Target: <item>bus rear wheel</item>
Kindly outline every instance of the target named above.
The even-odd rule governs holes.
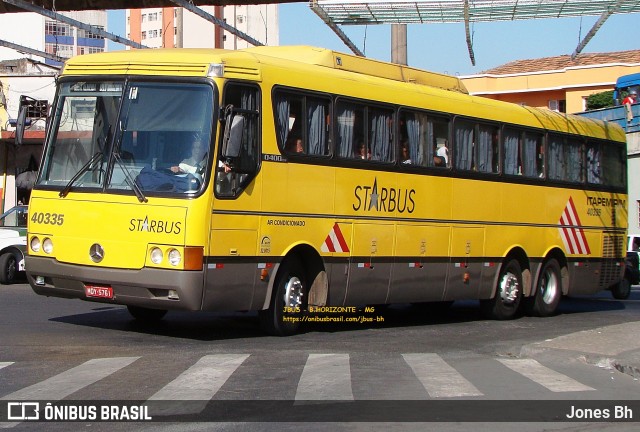
[[[550,259],[543,264],[538,281],[535,294],[526,300],[526,310],[528,314],[541,317],[553,315],[556,311],[562,295],[562,282],[559,262],[554,259]]]
[[[522,296],[522,289],[523,285],[522,278],[522,271],[520,265],[517,260],[513,259],[506,264],[501,270],[498,280],[495,295],[492,299],[481,300],[481,309],[484,315],[492,319],[503,320],[514,318],[518,312]]]
[[[612,296],[616,299],[620,300],[624,300],[629,298],[631,291],[631,283],[626,274],[624,278],[614,286],[611,289]]]
[[[303,312],[306,308],[307,300],[307,285],[304,270],[302,264],[299,259],[294,257],[285,260],[280,266],[275,283],[272,297],[269,308],[258,312],[259,316],[261,328],[268,334],[276,336],[287,336],[297,333],[300,329],[302,325]]]

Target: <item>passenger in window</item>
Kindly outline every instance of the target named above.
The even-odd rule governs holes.
[[[365,160],[369,160],[371,159],[371,155],[367,148],[366,143],[362,140],[358,142],[356,158],[357,158]]]
[[[191,155],[176,166],[170,167],[171,171],[178,174],[185,173],[196,174],[201,174],[204,170],[206,163],[207,148],[199,133],[194,133],[192,136],[192,140]]]
[[[434,165],[437,167],[448,167],[448,150],[446,146],[446,140],[442,139],[437,139],[436,151],[434,157]]]
[[[303,142],[301,138],[291,137],[287,141],[285,148],[289,153],[304,153],[304,151]]]
[[[404,164],[411,164],[413,163],[410,157],[409,147],[407,142],[402,142],[401,145],[401,163]]]

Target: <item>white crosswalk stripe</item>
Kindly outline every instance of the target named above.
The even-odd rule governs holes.
[[[64,398],[87,386],[100,380],[129,365],[140,357],[118,357],[116,358],[105,358],[93,359],[41,382],[17,391],[1,398],[5,400],[49,400],[56,401]]]
[[[458,372],[444,361],[439,355],[432,353],[410,353],[402,355],[417,377],[432,398],[438,398],[465,397],[474,396],[482,396],[482,393]]]
[[[200,412],[235,374],[242,382],[242,373],[252,373],[250,366],[241,368],[252,355],[245,353],[234,354],[210,354],[200,358],[180,373],[176,371],[177,378],[149,392],[148,404],[158,401],[169,401],[185,403],[162,404],[158,406],[171,406],[171,414]],[[363,385],[363,369],[357,369],[356,378],[352,377],[351,368],[358,368],[358,363],[352,365],[353,360],[348,353],[311,353],[307,358],[299,378],[291,377],[290,386],[296,386],[295,401],[354,401],[354,384],[360,399],[366,392],[366,377]],[[385,378],[385,369],[377,369],[376,374],[383,374],[376,382],[380,383],[402,370],[407,382],[415,381],[415,389],[420,392],[424,389],[430,398],[452,398],[486,396],[471,383],[473,375],[467,370],[466,377],[436,353],[403,353],[402,358],[410,369],[399,369]],[[59,401],[113,374],[119,370],[132,364],[141,357],[117,357],[93,359],[42,381],[0,397],[0,400],[26,401],[43,400]],[[499,363],[552,392],[573,392],[592,391],[596,389],[547,367],[532,359],[497,359]],[[15,362],[0,362],[3,377],[15,370]],[[265,386],[271,386],[270,377],[260,373],[260,378],[265,380]],[[480,380],[485,392],[492,394],[486,380]],[[250,393],[239,398],[252,399]]]
[[[298,384],[295,400],[354,400],[351,384],[350,359],[348,354],[310,354],[304,368]]]
[[[553,392],[564,392],[587,391],[596,390],[591,387],[585,385],[567,376],[546,367],[535,360],[531,359],[498,359],[498,361],[514,371],[543,386]]]
[[[116,358],[106,358],[92,359],[78,366],[61,373],[43,381],[27,387],[0,398],[2,400],[23,401],[43,400],[58,401],[104,378],[129,365],[140,357],[118,357]],[[7,429],[16,426],[19,422],[5,422],[0,424],[0,428]]]
[[[170,412],[163,410],[160,414],[184,414],[200,412],[241,364],[248,358],[250,354],[219,354],[204,356],[179,376],[149,398],[149,401],[160,401],[164,400],[181,401],[191,401],[188,403],[171,405]]]

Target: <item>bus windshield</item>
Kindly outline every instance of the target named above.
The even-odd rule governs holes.
[[[62,188],[61,197],[72,190],[101,191],[133,191],[140,198],[149,193],[178,194],[198,191],[205,183],[212,153],[210,149],[213,120],[213,86],[195,83],[113,82],[67,81],[61,84],[49,133],[42,170],[37,185]]]

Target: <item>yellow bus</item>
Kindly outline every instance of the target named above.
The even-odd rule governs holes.
[[[317,311],[352,310],[351,306],[403,303],[449,304],[455,300],[476,299],[486,316],[506,320],[522,314],[554,315],[562,295],[589,294],[610,288],[620,297],[628,288],[623,279],[627,215],[625,134],[617,125],[471,96],[457,78],[312,47],[259,47],[237,51],[182,49],[136,50],[79,56],[66,61],[52,106],[40,174],[31,196],[26,268],[29,283],[37,294],[124,305],[137,320],[160,320],[167,310],[256,311],[266,332],[283,336],[298,331],[310,309]]]

